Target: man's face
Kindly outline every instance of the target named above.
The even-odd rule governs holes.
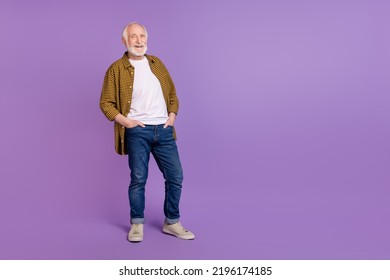
[[[142,56],[146,53],[147,49],[147,36],[145,32],[144,28],[136,24],[132,24],[134,25],[130,25],[127,29],[127,40],[125,43],[129,52],[133,55],[136,56]]]

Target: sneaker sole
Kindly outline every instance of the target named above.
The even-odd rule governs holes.
[[[163,232],[170,235],[174,236],[180,239],[187,240],[191,240],[195,239],[195,236],[182,236],[175,234],[175,233],[168,230],[164,228],[163,227]]]
[[[128,241],[133,243],[140,242],[144,239],[140,237],[130,238],[128,236]]]
[[[128,234],[127,239],[128,241],[133,242],[140,242],[145,238],[142,236],[134,236],[130,237]]]

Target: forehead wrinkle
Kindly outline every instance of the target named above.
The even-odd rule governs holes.
[[[146,34],[145,29],[141,26],[137,24],[134,24],[129,26],[128,25],[127,30],[129,34],[131,32],[128,30],[133,29],[135,28],[133,27],[137,28],[137,27],[134,26],[138,26],[138,30],[139,28],[138,33],[142,34]],[[134,31],[133,30],[133,34],[135,34],[134,32],[138,32],[136,31]]]

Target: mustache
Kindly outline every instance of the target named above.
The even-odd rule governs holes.
[[[147,50],[147,46],[145,45],[142,51],[138,51],[135,47],[136,46],[132,46],[127,48],[130,54],[131,53],[133,55],[137,56],[141,56],[145,54]]]

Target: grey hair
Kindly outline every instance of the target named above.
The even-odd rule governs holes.
[[[134,25],[135,24],[143,28],[147,37],[148,37],[148,33],[145,27],[145,26],[142,25],[137,22],[130,22],[132,23],[128,23],[124,28],[122,32],[122,38],[126,40],[127,42],[126,38],[127,40],[127,35],[126,33],[127,29],[130,25]]]

